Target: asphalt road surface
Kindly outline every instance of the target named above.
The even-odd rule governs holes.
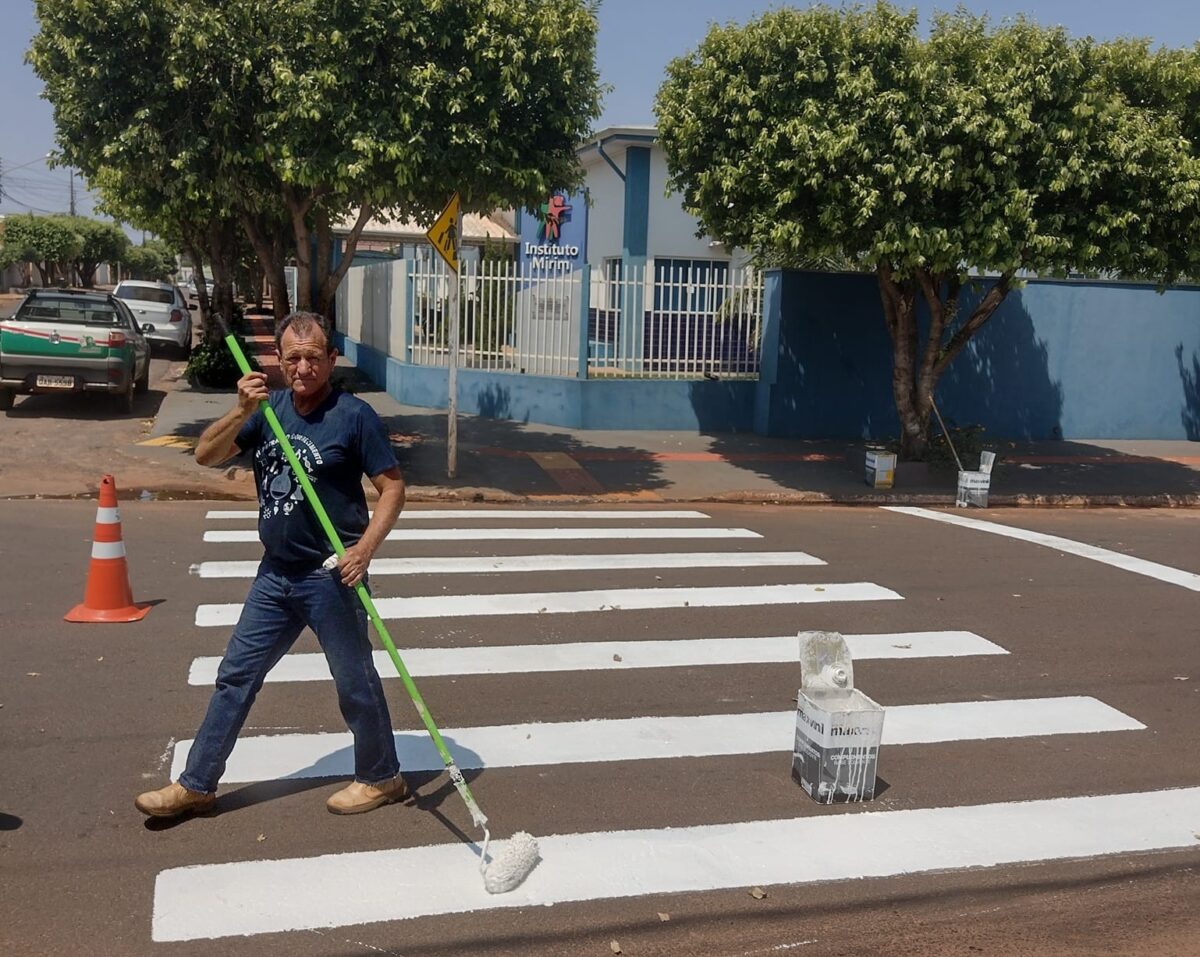
[[[212,674],[258,557],[252,508],[177,502],[126,502],[120,509],[135,598],[156,603],[140,624],[70,625],[61,616],[82,597],[96,507],[88,502],[0,502],[4,666],[0,680],[0,954],[317,955],[718,955],[1194,955],[1200,948],[1200,717],[1200,515],[1193,512],[969,512],[978,525],[947,524],[964,512],[717,506],[691,512],[631,508],[545,513],[491,509],[407,511],[373,563],[373,592],[499,838],[525,828],[541,838],[543,861],[516,893],[490,898],[480,887],[470,819],[429,749],[415,713],[386,661],[381,667],[415,801],[350,818],[328,815],[323,800],[347,778],[347,742],[329,677],[307,633],[264,687],[228,768],[215,815],[174,823],[146,822],[131,804],[135,792],[165,783],[181,762],[204,709]],[[799,671],[795,633],[813,628],[850,635],[856,685],[886,709],[875,800],[858,805],[818,806],[790,776]]]

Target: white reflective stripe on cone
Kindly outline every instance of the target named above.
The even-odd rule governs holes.
[[[120,524],[119,507],[99,507],[97,510],[96,524]]]
[[[111,559],[126,558],[126,553],[123,541],[109,542],[94,541],[93,545],[91,558],[96,559]]]

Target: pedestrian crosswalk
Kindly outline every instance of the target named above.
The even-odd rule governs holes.
[[[467,682],[519,678],[525,688],[608,680],[594,714],[572,720],[535,711],[512,723],[469,722],[441,729],[462,770],[499,773],[619,765],[627,774],[768,755],[781,780],[789,778],[796,714],[776,701],[730,709],[731,698],[703,698],[703,683],[676,688],[667,669],[706,669],[724,685],[742,689],[767,667],[799,681],[797,637],[762,629],[758,616],[819,613],[826,624],[887,602],[903,608],[905,594],[822,558],[819,543],[804,542],[804,550],[766,550],[757,529],[719,526],[702,510],[427,509],[406,511],[370,567],[379,614],[418,627],[422,641],[400,651],[414,677]],[[563,778],[521,797],[528,820],[510,822],[510,830],[534,827],[541,808],[582,801],[595,809],[595,826],[540,838],[543,860],[523,887],[508,895],[488,896],[479,883],[476,854],[448,831],[444,843],[341,853],[209,863],[164,870],[156,877],[152,939],[178,941],[271,933],[519,907],[776,883],[801,883],[1191,846],[1195,842],[1197,789],[1095,796],[1038,796],[1024,802],[964,803],[949,795],[941,806],[816,814],[808,803],[799,817],[742,818],[738,807],[714,809],[714,823],[611,829],[628,813],[619,788],[600,794],[561,794]],[[954,698],[888,702],[884,726],[884,752],[988,741],[1147,734],[1144,724],[1098,697],[1079,695]],[[318,726],[268,734],[248,729],[234,748],[222,784],[348,777],[353,767],[350,734]],[[254,510],[213,510],[190,572],[205,583],[193,620],[199,628],[229,628],[237,621],[247,580],[258,566]],[[1013,657],[987,631],[843,629],[854,660],[899,668],[981,667]],[[443,764],[407,703],[392,696],[397,752],[408,773],[437,774]],[[328,696],[329,671],[320,653],[286,655],[267,680],[282,693]],[[212,684],[220,659],[210,654],[180,665],[193,689]],[[533,615],[546,625],[515,644],[496,637],[502,622],[527,620]],[[187,762],[189,728],[179,728],[169,748],[173,778]],[[653,709],[644,698],[622,700],[615,676],[654,690]],[[375,661],[383,679],[396,677],[390,661],[379,651]],[[685,787],[686,774],[667,771],[662,779]],[[669,569],[673,581],[639,581]],[[684,622],[677,634],[663,631],[663,621]],[[723,627],[704,634],[705,624],[722,615]],[[706,550],[678,550],[686,539]],[[666,805],[683,793],[662,793]]]
[[[642,717],[441,729],[460,769],[473,769],[704,757],[791,751],[796,721],[795,711],[730,714]],[[1067,697],[994,701],[976,701],[894,706],[888,709],[882,744],[893,745],[1140,730],[1144,725],[1091,697]],[[271,780],[353,775],[352,737],[348,733],[244,735],[234,748],[222,780],[231,784]],[[424,731],[417,728],[394,736],[402,767],[411,772],[440,770],[443,763]],[[183,773],[191,741],[176,744],[171,776]]]

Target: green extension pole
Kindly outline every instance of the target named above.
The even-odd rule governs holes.
[[[444,741],[368,592],[361,580],[354,588],[374,626],[444,763],[455,787],[469,810],[474,824],[485,831],[485,841],[490,839],[486,817],[477,804],[470,789]],[[345,552],[345,548],[283,429],[275,412],[267,400],[261,400],[260,408],[285,454],[288,462],[300,484],[306,499],[322,527],[337,557],[341,557]],[[225,341],[243,375],[253,372],[234,335],[227,335]]]

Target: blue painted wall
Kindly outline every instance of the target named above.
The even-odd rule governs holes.
[[[938,388],[938,403],[947,419],[958,425],[982,424],[991,437],[1018,439],[1151,438],[1200,440],[1200,287],[1178,287],[1159,295],[1152,287],[1128,284],[1037,281],[1011,293],[996,314],[952,364]],[[761,375],[758,382],[610,380],[544,377],[459,370],[459,409],[472,414],[575,428],[734,431],[812,438],[889,438],[899,433],[891,392],[891,344],[884,327],[877,283],[873,276],[773,271],[767,275]],[[339,349],[402,403],[429,408],[446,408],[446,369],[409,365],[339,335]]]
[[[1200,287],[1176,287],[1159,295],[1152,286],[1074,281],[1035,281],[1013,292],[947,370],[936,393],[943,415],[960,425],[981,423],[992,436],[1017,439],[1122,438],[1200,439]],[[768,313],[764,338],[769,347],[759,388],[756,428],[769,434],[816,437],[889,437],[899,432],[890,390],[891,346],[884,324],[875,277],[774,271],[768,278]]]

